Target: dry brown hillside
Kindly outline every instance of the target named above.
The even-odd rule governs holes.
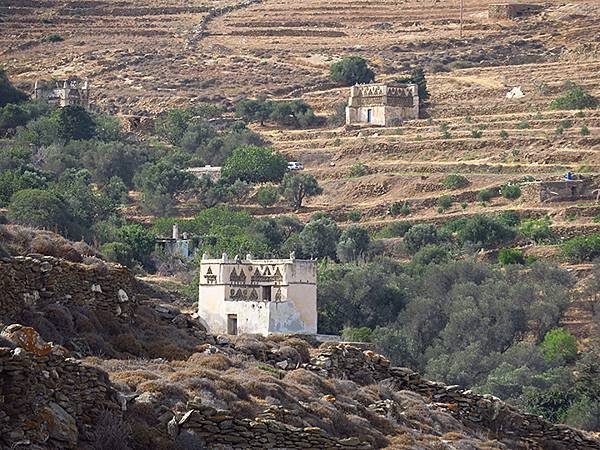
[[[512,107],[494,108],[494,104],[482,101],[473,111],[470,99],[492,94],[506,84],[533,82],[550,76],[549,82],[569,76],[584,80],[593,87],[598,47],[598,2],[578,2],[565,5],[557,1],[546,2],[551,6],[544,14],[525,21],[511,22],[490,22],[487,17],[487,1],[466,0],[464,39],[458,39],[458,2],[414,1],[324,1],[296,2],[289,0],[148,0],[5,0],[0,6],[0,61],[16,81],[27,84],[39,77],[87,76],[94,81],[96,100],[106,108],[127,111],[148,110],[153,111],[198,100],[221,100],[262,93],[283,96],[327,84],[328,65],[336,58],[350,53],[368,57],[382,76],[394,74],[411,64],[468,60],[487,66],[500,66],[504,69],[480,74],[469,72],[439,79],[445,87],[437,89],[445,103],[437,112],[449,116],[512,111]],[[44,39],[57,32],[65,41],[52,43]],[[504,66],[531,62],[540,66],[512,68]],[[545,64],[560,62],[560,70]]]

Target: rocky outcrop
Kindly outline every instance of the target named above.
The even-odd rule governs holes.
[[[422,379],[419,374],[408,368],[391,367],[388,359],[370,350],[363,350],[351,345],[337,344],[325,347],[304,367],[323,376],[348,379],[364,385],[380,382],[385,382],[395,390],[407,390],[415,392],[428,399],[436,406],[444,409],[463,423],[470,426],[489,430],[500,440],[507,440],[521,442],[525,448],[596,450],[600,449],[600,441],[587,433],[565,426],[551,423],[538,416],[522,412],[491,395],[479,395],[456,386],[449,386],[442,383]]]
[[[0,301],[0,321],[7,323],[18,320],[23,309],[49,303],[74,304],[108,312],[119,320],[130,320],[133,316],[138,299],[131,294],[138,291],[138,283],[133,275],[124,267],[106,265],[99,267],[70,262],[48,256],[28,257],[17,256],[17,257],[0,259],[0,291],[5,295]]]
[[[116,395],[105,372],[68,357],[68,353],[63,347],[44,342],[33,329],[16,324],[5,328],[1,335],[7,347],[0,347],[0,448],[21,448],[70,449],[83,448],[80,443],[95,440],[94,425],[106,410],[120,411]]]

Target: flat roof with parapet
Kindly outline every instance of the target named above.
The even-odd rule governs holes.
[[[245,259],[237,258],[230,258],[226,255],[224,255],[220,258],[209,258],[205,253],[201,260],[201,264],[243,264],[266,265],[283,264],[306,263],[315,263],[315,260],[296,259],[295,257],[275,259],[257,259],[250,257],[247,255]]]

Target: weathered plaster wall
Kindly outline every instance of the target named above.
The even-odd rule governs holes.
[[[238,333],[257,333],[265,335],[272,333],[298,333],[315,334],[317,329],[316,294],[316,268],[313,261],[291,260],[203,260],[200,269],[199,304],[198,312],[201,322],[213,333],[228,333],[228,315],[236,315]],[[270,288],[270,298],[264,298],[266,294],[262,287]]]
[[[351,87],[349,100],[346,109],[346,125],[365,124],[384,126],[391,126],[398,125],[401,121],[419,118],[419,107],[418,86],[411,84],[394,86],[378,84],[368,84],[366,85],[356,85]],[[369,111],[372,113],[369,122]]]

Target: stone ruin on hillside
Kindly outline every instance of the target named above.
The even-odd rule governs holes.
[[[83,81],[77,78],[69,78],[71,79],[58,81],[56,80],[51,81],[37,80],[35,82],[33,96],[34,100],[47,101],[50,105],[58,107],[73,106],[77,105],[86,108],[90,105],[89,101],[90,85],[87,79]]]
[[[171,237],[155,237],[155,248],[165,254],[176,256],[187,259],[193,258],[197,249],[199,239],[190,237],[188,233],[184,232],[180,235],[179,230],[179,226],[176,222],[172,227],[172,232]]]
[[[499,3],[497,4],[492,4],[488,5],[488,17],[491,19],[512,19],[529,16],[538,13],[544,9],[543,5],[518,3]]]
[[[540,203],[570,201],[585,200],[598,200],[600,192],[600,184],[597,178],[590,176],[582,176],[575,179],[545,180],[522,184],[522,199],[527,202],[532,203]]]
[[[346,109],[346,125],[367,125],[394,126],[398,125],[404,120],[417,119],[419,115],[419,104],[418,85],[409,83],[392,85],[380,84],[358,84],[351,87],[349,100]]]

